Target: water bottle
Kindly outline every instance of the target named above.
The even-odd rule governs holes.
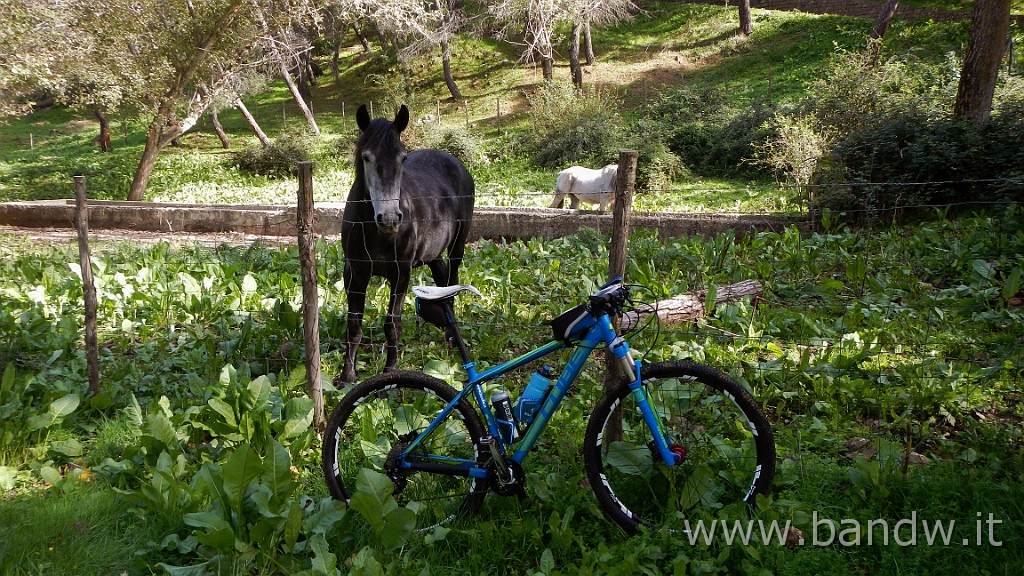
[[[541,406],[552,386],[552,379],[554,374],[550,368],[545,365],[532,374],[530,381],[519,400],[516,407],[515,416],[520,423],[527,425],[531,423],[537,411]]]
[[[507,444],[516,442],[520,437],[520,433],[516,422],[513,416],[512,408],[509,396],[506,391],[500,390],[493,394],[490,398],[494,413],[497,425],[503,441]]]

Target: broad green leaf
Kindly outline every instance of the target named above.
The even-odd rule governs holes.
[[[289,400],[285,408],[286,417],[281,435],[283,438],[288,439],[298,436],[310,428],[313,421],[314,402],[311,398],[305,397],[297,397]]]
[[[380,534],[380,541],[385,550],[393,550],[403,545],[414,531],[416,523],[416,516],[413,511],[402,507],[397,507],[386,514],[384,527]]]
[[[608,464],[620,473],[628,475],[643,476],[649,475],[653,467],[651,451],[645,447],[622,441],[610,443],[607,458]]]
[[[234,429],[238,429],[238,424],[236,420],[234,409],[232,406],[219,397],[211,397],[208,403],[211,409],[212,409],[223,418],[225,424]]]
[[[140,433],[144,422],[143,412],[139,403],[134,394],[131,394],[129,400],[129,404],[124,409],[125,414],[133,432]]]
[[[199,542],[220,551],[228,551],[234,549],[236,541],[236,535],[230,523],[213,511],[186,514],[183,521],[188,525],[204,531],[196,535]]]
[[[100,411],[104,411],[114,404],[113,396],[108,392],[102,391],[90,397],[87,401],[87,405],[91,408]]]
[[[272,389],[272,385],[269,379],[265,374],[251,381],[247,387],[243,402],[243,409],[250,410],[262,410],[266,408],[266,404]]]
[[[181,279],[184,289],[186,295],[192,295],[197,296],[201,295],[201,285],[194,277],[184,272],[179,272],[179,278]]]
[[[540,558],[539,567],[542,572],[546,574],[551,574],[555,569],[555,561],[552,552],[550,548],[545,548]]]
[[[301,503],[296,499],[292,499],[290,503],[283,529],[283,536],[285,544],[289,549],[294,548],[303,524],[303,515]]]
[[[236,380],[236,370],[234,366],[229,363],[222,368],[219,378],[219,384],[223,387],[227,388],[234,384]]]
[[[222,467],[223,481],[223,488],[229,504],[234,510],[241,512],[242,500],[250,483],[259,476],[262,469],[262,462],[259,456],[246,444],[241,444],[232,453]]]
[[[715,478],[714,473],[707,465],[698,465],[690,470],[690,472],[682,488],[680,496],[680,510],[685,511],[699,503],[710,504],[714,502],[715,496],[714,492]]]
[[[21,478],[27,475],[27,473],[20,471],[16,468],[0,465],[0,489],[7,490],[12,490]]]
[[[76,410],[80,403],[80,397],[76,394],[68,394],[52,402],[49,407],[49,412],[55,420],[62,418],[70,414]]]
[[[39,474],[43,481],[51,485],[56,485],[62,480],[62,476],[58,469],[51,466],[44,466],[39,469]]]
[[[380,534],[384,527],[384,514],[383,503],[370,493],[364,492],[356,492],[351,497],[349,503],[349,508],[354,510],[368,522],[373,529],[375,534]]]
[[[13,389],[15,378],[15,366],[13,362],[8,362],[5,367],[2,379],[0,382],[0,397],[2,397]]]
[[[326,576],[332,576],[339,574],[336,555],[330,552],[330,548],[323,534],[316,534],[309,540],[309,548],[314,552],[314,557],[312,560],[312,570],[314,574]]]
[[[368,546],[359,551],[352,562],[351,569],[352,567],[351,576],[385,576],[384,568],[374,555],[374,549]]]
[[[1003,284],[1002,291],[1002,296],[1004,300],[1008,301],[1021,291],[1022,286],[1024,286],[1024,268],[1016,267],[1009,274]]]
[[[345,503],[331,498],[324,498],[318,503],[316,511],[308,516],[303,522],[304,529],[307,533],[318,534],[325,534],[331,530],[334,526],[344,518],[347,510]]]
[[[157,565],[167,572],[169,576],[207,576],[212,573],[209,561],[204,563],[192,566],[175,566],[164,563],[158,563]]]
[[[77,440],[72,438],[64,440],[50,442],[49,449],[54,452],[72,458],[77,457],[82,455],[84,450],[82,444]]]
[[[424,538],[425,543],[432,544],[445,541],[450,530],[450,529],[443,526],[436,526],[431,533],[426,535]]]
[[[166,448],[174,451],[175,453],[180,452],[180,448],[175,428],[169,417],[162,411],[156,410],[147,414],[144,428],[144,432],[162,443]]]
[[[710,317],[714,312],[717,301],[717,288],[713,285],[709,285],[706,291],[704,306],[705,312]]]
[[[257,292],[258,286],[256,280],[251,274],[246,274],[243,279],[241,289],[244,294],[249,294]]]
[[[268,486],[272,493],[280,498],[285,498],[291,491],[291,463],[289,451],[273,439],[269,451],[263,462],[263,468],[260,476],[263,483]]]

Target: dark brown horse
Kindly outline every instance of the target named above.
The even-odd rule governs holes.
[[[342,228],[342,240],[345,259],[344,281],[348,304],[347,329],[347,348],[341,382],[355,382],[355,361],[362,334],[362,323],[367,287],[371,276],[382,276],[390,285],[390,296],[384,330],[387,342],[385,369],[395,368],[397,361],[397,348],[401,333],[401,314],[412,268],[427,264],[437,285],[446,286],[458,283],[458,269],[462,260],[474,205],[474,181],[464,165],[450,153],[433,149],[417,150],[407,154],[399,134],[408,126],[409,110],[403,105],[392,122],[382,118],[371,120],[365,106],[359,108],[356,117],[361,133],[355,148],[355,179],[345,205]],[[447,262],[442,258],[447,251]]]

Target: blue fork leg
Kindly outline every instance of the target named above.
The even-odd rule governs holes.
[[[628,385],[647,425],[652,435],[655,447],[664,464],[668,466],[673,466],[682,462],[682,456],[676,454],[670,450],[659,418],[654,408],[648,400],[642,381],[641,366],[640,361],[635,361],[635,372],[637,379]]]

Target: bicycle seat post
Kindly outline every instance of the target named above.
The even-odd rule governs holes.
[[[458,327],[453,308],[453,304],[454,298],[442,300],[441,304],[445,311],[446,323],[446,334],[448,334],[450,340],[453,340],[459,352],[463,362],[463,367],[472,363],[469,354],[468,349],[464,340]]]

